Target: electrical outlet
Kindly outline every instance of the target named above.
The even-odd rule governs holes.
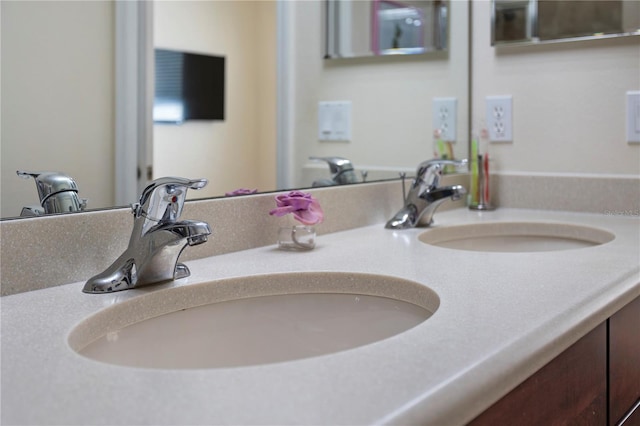
[[[508,95],[509,96],[490,96],[486,97],[486,123],[489,134],[490,141],[497,142],[509,142],[513,140],[512,117],[512,96]]]
[[[440,135],[443,141],[456,141],[457,109],[457,98],[433,98],[432,104],[433,114],[433,126],[434,130],[440,130]]]

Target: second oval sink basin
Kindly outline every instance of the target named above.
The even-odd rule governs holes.
[[[439,298],[431,289],[417,283],[392,277],[367,274],[322,272],[277,274],[228,279],[181,287],[156,290],[108,308],[86,319],[73,330],[69,337],[70,346],[82,355],[102,362],[137,367],[174,369],[235,367],[286,361],[338,352],[382,340],[412,328],[429,318],[439,307]]]
[[[498,222],[492,223],[471,224],[430,229],[419,235],[419,241],[432,245],[445,248],[472,251],[501,252],[533,252],[567,250],[595,246],[612,241],[616,237],[609,232],[600,229],[570,224],[533,222]]]

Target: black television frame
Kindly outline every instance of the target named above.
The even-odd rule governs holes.
[[[155,85],[153,123],[163,123],[178,124],[188,120],[225,120],[225,76],[226,58],[222,56],[207,55],[189,52],[156,48],[155,53]]]

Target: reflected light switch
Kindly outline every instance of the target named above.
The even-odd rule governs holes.
[[[351,138],[351,101],[334,101],[332,102],[319,102],[318,109],[318,139],[322,141],[349,141]]]

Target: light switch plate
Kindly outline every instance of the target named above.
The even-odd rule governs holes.
[[[330,102],[319,102],[318,107],[318,139],[322,141],[347,141],[351,140],[351,101],[332,101]]]
[[[640,91],[628,91],[626,94],[626,100],[627,106],[626,111],[627,115],[626,126],[627,141],[630,143],[640,143]]]
[[[490,141],[495,142],[513,142],[512,105],[512,96],[506,95],[504,96],[490,96],[486,97],[486,123],[489,134]]]
[[[457,99],[452,97],[448,98],[433,98],[432,102],[433,120],[433,130],[440,130],[440,136],[443,141],[456,141],[457,111]]]

